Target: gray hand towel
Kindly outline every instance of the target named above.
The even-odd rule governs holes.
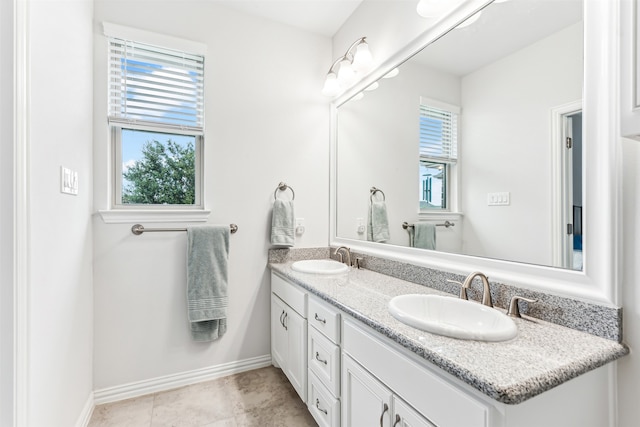
[[[436,226],[433,224],[425,222],[421,222],[413,224],[413,227],[408,228],[410,239],[410,246],[418,248],[436,250]]]
[[[211,341],[221,337],[227,330],[227,315],[228,297],[227,293],[228,281],[228,261],[230,228],[227,224],[217,226],[207,226],[189,227],[187,231],[188,237],[187,260],[187,285],[188,317],[191,327],[192,338],[196,341]]]
[[[271,244],[279,246],[294,247],[295,237],[294,229],[295,225],[294,205],[293,201],[276,199],[273,205],[271,236]]]
[[[368,219],[367,241],[380,242],[380,243],[388,241],[390,237],[386,205],[384,201],[374,201],[369,204]]]

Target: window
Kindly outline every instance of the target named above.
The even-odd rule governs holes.
[[[114,150],[114,206],[119,207],[168,207],[172,206],[202,208],[201,182],[202,178],[202,158],[204,127],[204,56],[187,52],[111,36],[109,40],[109,53],[108,118]]]
[[[419,197],[420,211],[451,210],[450,189],[453,181],[455,183],[453,171],[457,161],[458,127],[460,108],[437,101],[421,97],[420,101],[419,122],[419,183],[420,193]]]

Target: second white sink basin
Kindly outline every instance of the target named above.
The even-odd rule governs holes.
[[[504,341],[514,338],[517,334],[517,328],[513,320],[497,310],[481,304],[452,297],[433,295],[412,294],[393,297],[389,304],[389,310],[392,316],[401,322],[413,327],[429,332],[454,338],[484,341]]]
[[[295,271],[306,273],[319,274],[323,274],[327,275],[345,273],[349,269],[347,265],[333,260],[323,259],[317,260],[309,260],[297,261],[292,264],[291,268]]]

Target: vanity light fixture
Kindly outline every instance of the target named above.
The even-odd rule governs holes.
[[[369,70],[373,62],[373,58],[370,51],[365,37],[362,37],[357,40],[349,47],[344,55],[336,60],[331,66],[327,74],[322,92],[325,96],[335,96],[342,90],[352,85],[358,78]]]

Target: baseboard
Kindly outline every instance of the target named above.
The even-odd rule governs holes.
[[[95,405],[113,402],[171,389],[200,382],[207,381],[222,377],[271,365],[271,354],[190,371],[155,378],[102,389],[94,391],[93,400]]]
[[[95,406],[94,399],[94,392],[90,393],[78,419],[74,427],[84,427],[88,426],[90,420],[93,413],[93,410]]]

